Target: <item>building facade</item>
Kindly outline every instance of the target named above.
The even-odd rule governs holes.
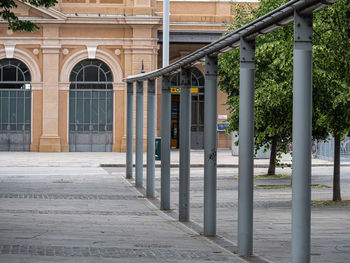
[[[125,135],[126,125],[126,86],[122,79],[128,76],[140,73],[143,67],[146,72],[161,67],[162,24],[162,1],[147,0],[60,0],[54,8],[37,8],[18,1],[17,16],[34,21],[41,29],[32,33],[24,32],[12,32],[3,21],[0,26],[0,150],[5,151],[17,150],[50,152],[69,151],[125,151],[126,139]],[[221,35],[231,16],[230,1],[197,1],[170,1],[170,58],[172,62],[211,42]],[[192,107],[193,138],[198,140],[192,147],[202,148],[203,104],[203,64],[194,65],[193,76],[195,80]],[[174,140],[173,146],[176,147],[176,128],[178,110],[177,77],[173,75],[172,80],[174,93],[172,107],[173,112],[172,129]],[[218,97],[218,115],[223,116],[229,115],[224,104],[226,100],[225,95],[220,93]],[[219,132],[218,147],[230,147],[230,140],[223,132]],[[160,110],[157,110],[157,136],[161,136]],[[157,90],[157,109],[160,108],[160,81]],[[146,126],[144,130],[146,146]],[[146,111],[147,95],[144,105]]]

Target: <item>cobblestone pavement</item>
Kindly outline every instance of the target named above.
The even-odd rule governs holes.
[[[291,189],[260,189],[259,185],[286,185],[291,183],[291,179],[256,179],[254,190],[254,254],[260,256],[261,259],[272,262],[284,263],[291,262],[290,246],[291,236]],[[349,263],[350,249],[350,207],[314,207],[312,211],[312,222],[311,259],[312,263]],[[237,218],[238,202],[237,179],[238,169],[232,168],[219,168],[217,184],[217,234],[233,242],[231,249],[235,249],[237,238]],[[198,231],[202,231],[203,217],[203,168],[191,168],[190,197],[190,217],[195,224],[200,226]],[[329,188],[312,188],[312,200],[332,200],[332,167],[314,167],[312,173],[312,185],[326,184]],[[178,168],[172,168],[171,173],[171,205],[176,212],[178,208]],[[350,200],[350,167],[341,167],[341,174],[342,196],[344,200]],[[160,169],[156,169],[156,190],[160,193]],[[277,173],[291,174],[291,168],[278,169]],[[266,173],[266,169],[256,169],[254,174],[261,174]],[[113,173],[117,171],[109,168],[109,172]],[[146,176],[146,169],[143,174]]]
[[[243,262],[240,258],[218,246],[155,208],[148,200],[144,198],[123,178],[125,169],[119,168],[118,173],[108,173],[103,168],[90,166],[75,166],[67,167],[62,163],[57,167],[44,166],[44,158],[40,167],[18,165],[12,160],[12,167],[0,166],[0,262],[6,263],[19,262],[27,263],[58,262],[174,262]]]
[[[156,209],[150,202],[157,204],[158,200],[148,200],[132,186],[134,182],[125,180],[125,167],[99,168],[99,163],[125,163],[124,153],[61,153],[55,154],[33,153],[0,153],[0,262],[36,262],[194,262],[290,262],[291,216],[291,189],[260,189],[260,185],[290,184],[290,179],[268,180],[255,180],[254,199],[254,253],[259,258],[243,260],[211,243],[201,235],[203,219],[203,168],[191,168],[191,210],[192,230],[177,221],[178,197],[178,168],[173,168],[171,178],[171,199],[173,211],[167,214]],[[313,263],[342,263],[349,262],[350,250],[350,232],[349,207],[312,208],[312,255],[311,259]],[[237,169],[220,167],[218,171],[217,190],[217,229],[219,241],[225,240],[221,245],[230,251],[236,251],[237,215]],[[313,167],[312,184],[332,185],[332,167],[327,163],[319,160],[319,167]],[[342,166],[341,171],[342,198],[350,200],[350,166]],[[312,189],[312,200],[331,200],[332,188]],[[231,159],[226,152],[218,152],[219,158],[227,165]],[[160,191],[160,169],[156,168],[156,191]],[[203,160],[199,151],[195,153],[192,163]],[[255,174],[265,173],[266,169],[255,168]],[[277,169],[277,173],[292,173],[288,169]]]

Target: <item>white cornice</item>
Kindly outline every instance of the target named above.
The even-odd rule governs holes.
[[[153,44],[149,45],[155,45],[159,39],[153,38],[111,38],[101,38],[97,39],[85,38],[50,38],[49,40],[59,47],[65,45],[85,45],[89,46],[98,45],[106,45],[123,46],[123,49],[126,45],[131,47],[141,42],[142,43],[146,41]],[[34,45],[44,45],[44,41],[48,39],[41,37],[37,38],[25,37],[27,38],[17,37],[0,37],[0,44],[9,45],[19,44]]]

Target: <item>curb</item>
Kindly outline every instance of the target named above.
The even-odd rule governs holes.
[[[220,168],[237,168],[239,167],[238,164],[217,164],[217,167]],[[126,165],[124,164],[101,164],[98,166],[103,167],[126,167]],[[320,164],[312,164],[312,167],[333,167],[333,165],[332,163],[328,164],[322,163]],[[267,164],[254,164],[254,168],[267,168],[270,166]],[[190,167],[195,168],[200,168],[204,167],[204,164],[191,164]],[[172,168],[178,168],[179,166],[180,165],[176,163],[169,166]],[[350,163],[344,163],[339,166],[350,166]],[[158,168],[162,165],[158,163],[154,166]],[[143,164],[143,167],[147,167],[147,164]],[[133,164],[133,167],[135,167],[135,164]],[[281,166],[276,166],[279,167]]]

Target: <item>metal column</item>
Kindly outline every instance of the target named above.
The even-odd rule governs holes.
[[[253,182],[254,162],[253,158],[254,152],[254,86],[255,54],[254,41],[249,42],[241,38],[240,43],[240,90],[239,113],[239,169],[238,192],[238,254],[241,256],[247,256],[252,254],[253,246]]]
[[[161,146],[161,199],[160,210],[170,210],[170,143],[171,137],[170,139],[171,131],[171,96],[169,84],[169,76],[162,76],[162,104],[161,129],[162,133]]]
[[[163,54],[162,63],[163,67],[165,67],[169,65],[169,0],[164,0],[163,3],[163,41],[162,45],[163,47],[162,56]]]
[[[133,82],[129,83],[128,81],[127,86],[127,132],[126,130],[127,136],[127,143],[126,148],[127,146],[126,153],[126,176],[127,180],[132,178],[133,154],[133,88],[134,84]]]
[[[293,163],[292,176],[293,180],[292,197],[292,262],[297,263],[303,263],[310,262],[310,247],[311,201],[311,170],[312,116],[312,14],[304,18],[295,12],[294,17],[294,56],[293,79]]]
[[[181,87],[180,96],[180,153],[179,182],[179,221],[184,222],[189,221],[190,203],[189,204],[190,186],[190,150],[191,114],[191,71],[182,67],[180,77],[180,83]]]
[[[147,97],[147,176],[146,193],[147,197],[151,198],[155,197],[155,187],[154,183],[155,177],[155,81],[153,78],[152,80],[148,80],[148,84],[147,88],[148,92]]]
[[[135,183],[136,187],[142,187],[143,185],[143,82],[141,81],[137,81],[136,84],[136,170]]]
[[[216,164],[217,156],[217,146],[216,142],[217,132],[217,56],[206,56],[206,66],[205,70],[206,74],[205,79],[205,95],[204,114],[205,118],[204,125],[204,235],[209,236],[216,236],[216,192],[217,168]]]

